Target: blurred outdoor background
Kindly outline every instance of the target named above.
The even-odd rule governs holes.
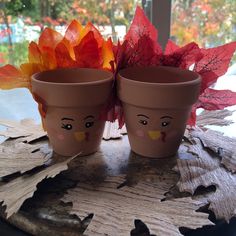
[[[89,20],[98,27],[104,36],[108,37],[111,36],[114,41],[121,40],[125,34],[132,20],[136,5],[145,5],[146,0],[48,0],[0,0],[0,65],[8,63],[18,65],[27,59],[27,46],[29,42],[33,40],[37,41],[39,35],[43,28],[47,26],[51,27],[62,33],[65,31],[67,25],[72,19],[76,19],[85,25]],[[171,30],[171,37],[177,44],[182,45],[194,41],[203,47],[212,47],[236,40],[236,4],[235,0],[172,0],[172,8],[171,17],[172,21]]]

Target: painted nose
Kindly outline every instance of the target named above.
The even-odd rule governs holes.
[[[160,138],[161,134],[162,133],[158,130],[156,131],[148,131],[148,135],[152,140],[156,140]]]
[[[85,132],[77,131],[79,132],[75,132],[74,135],[76,139],[78,142],[83,142],[81,141],[85,140],[86,136]]]

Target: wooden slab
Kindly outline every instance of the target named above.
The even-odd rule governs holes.
[[[175,186],[179,180],[179,174],[173,170],[178,158],[190,160],[197,157],[186,150],[193,145],[187,140],[181,146],[177,156],[166,159],[151,159],[139,156],[130,151],[127,135],[118,140],[102,141],[100,150],[93,155],[74,158],[69,164],[69,169],[52,179],[45,180],[38,185],[35,195],[26,201],[18,212],[12,215],[7,221],[19,228],[33,235],[60,235],[64,236],[85,235],[107,235],[111,236],[122,235],[129,235],[129,232],[135,232],[134,236],[140,236],[142,231],[149,232],[143,235],[181,235],[180,228],[190,228],[194,229],[202,226],[213,224],[207,219],[209,215],[195,210],[206,205],[206,194],[209,194],[209,189],[199,194],[195,192],[195,199],[191,199],[189,194],[179,192]],[[20,175],[6,177],[0,182],[10,182]],[[4,145],[11,147],[16,140],[6,140]],[[1,207],[1,217],[5,218],[4,207]],[[33,145],[40,145],[44,141],[36,140]]]
[[[176,157],[165,159],[151,159],[138,156],[131,151],[128,142],[127,135],[118,140],[103,141],[100,150],[93,155],[75,158],[69,164],[69,170],[64,172],[53,179],[44,181],[38,185],[38,189],[33,198],[29,199],[24,203],[19,212],[7,219],[10,223],[27,232],[34,235],[81,235],[84,231],[86,235],[95,235],[96,223],[104,224],[102,209],[106,206],[100,205],[96,209],[90,202],[87,206],[87,210],[75,213],[67,193],[77,189],[80,184],[86,188],[90,188],[90,193],[97,193],[95,189],[106,184],[109,178],[116,178],[115,184],[123,186],[119,192],[114,184],[110,187],[117,191],[116,202],[120,200],[124,208],[119,210],[119,215],[112,215],[112,210],[106,209],[107,219],[107,224],[111,224],[115,227],[108,231],[108,235],[116,235],[111,233],[116,227],[120,227],[118,232],[124,232],[118,235],[125,235],[133,229],[135,220],[141,220],[149,227],[151,232],[162,232],[166,231],[160,223],[163,217],[165,226],[169,221],[169,233],[172,232],[172,235],[180,235],[178,227],[185,226],[183,227],[197,228],[211,223],[207,218],[207,214],[194,212],[203,204],[190,198],[180,200],[180,194],[176,200],[172,199],[170,203],[165,202],[165,193],[178,182],[179,176],[176,172],[172,170],[176,163]],[[129,201],[127,206],[125,195],[129,192],[132,196],[133,201]],[[146,202],[146,198],[145,187],[153,201]],[[183,212],[176,220],[172,219],[173,215],[179,212]],[[129,218],[125,217],[128,206],[135,211],[129,211]],[[138,210],[139,205],[148,206],[148,212],[141,208]],[[109,201],[109,194],[100,200]],[[83,193],[83,205],[86,198],[86,194],[81,192],[78,197]],[[122,196],[123,188],[127,192]],[[117,223],[122,219],[123,224]],[[97,235],[105,235],[103,230],[101,234]],[[138,183],[144,187],[138,187]],[[173,212],[176,208],[178,212]],[[78,196],[74,193],[73,197]],[[81,201],[78,199],[77,204]],[[135,190],[131,190],[134,186]],[[60,201],[64,198],[64,202]],[[155,215],[156,211],[156,217],[151,217]],[[171,212],[169,216],[167,212]]]

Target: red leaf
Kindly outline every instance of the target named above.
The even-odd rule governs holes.
[[[179,67],[184,69],[188,69],[191,65],[195,63],[196,60],[202,57],[200,50],[197,44],[193,42],[188,44],[183,47],[177,49],[173,51],[173,53],[165,55],[163,55],[162,64],[162,65],[167,66]],[[168,50],[170,53],[170,48]]]
[[[40,115],[44,118],[46,117],[47,109],[47,105],[46,101],[36,94],[34,93],[32,93],[32,95],[34,99],[38,104],[38,109],[40,113]]]
[[[3,79],[5,78],[3,77],[15,78],[20,76],[21,74],[18,68],[15,67],[9,64],[6,65],[2,67],[0,67],[0,78]]]
[[[71,68],[76,67],[76,63],[71,57],[69,52],[67,48],[63,42],[60,42],[55,49],[55,56],[57,63],[57,67],[62,68]]]
[[[187,124],[191,126],[195,126],[196,125],[196,121],[197,117],[196,112],[197,109],[194,107],[193,107],[189,118]]]
[[[199,103],[198,107],[205,108],[203,109],[210,110],[219,110],[223,109],[228,106],[236,105],[236,92],[233,92],[229,90],[216,90],[208,88],[208,89],[205,90],[204,93],[199,96]]]
[[[127,53],[129,55],[126,67],[138,66],[141,67],[150,66],[154,65],[158,62],[157,57],[158,57],[158,53],[156,50],[155,45],[148,35],[145,35],[141,36],[137,43],[133,46],[135,47],[129,49],[129,47],[125,48],[131,52]]]
[[[85,30],[81,33],[84,35],[88,34],[87,33],[91,31],[92,33],[93,31],[94,37],[96,40],[98,44],[98,47],[102,47],[103,41],[104,41],[102,36],[98,29],[90,22],[88,22],[84,29]]]
[[[179,46],[172,41],[170,40],[168,40],[165,50],[165,53],[164,54],[166,55],[174,53],[176,50],[180,48]]]
[[[74,47],[75,56],[78,68],[79,67],[98,68],[100,68],[101,67],[103,62],[102,57],[102,52],[101,48],[98,48],[98,43],[94,36],[94,34],[91,30],[81,41],[80,44]]]
[[[117,71],[121,69],[126,67],[129,59],[132,54],[132,49],[130,45],[126,39],[121,45],[119,41],[116,48],[115,46],[113,49],[113,52],[115,56],[115,60],[117,65]]]
[[[136,44],[141,37],[145,35],[147,35],[151,38],[150,39],[157,43],[157,31],[155,27],[153,26],[149,20],[145,15],[144,11],[138,6],[137,6],[134,17],[128,32],[125,37],[125,39],[129,41],[132,45]]]
[[[201,59],[197,60],[195,64],[194,71],[198,72],[202,77],[202,83],[201,92],[203,92],[206,88],[210,86],[217,81],[217,79],[227,71],[230,61],[236,49],[236,42],[232,42],[218,47],[207,49],[201,49],[201,52],[203,56]]]

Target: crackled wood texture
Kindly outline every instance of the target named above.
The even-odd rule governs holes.
[[[202,141],[203,148],[207,148],[211,150],[215,153],[218,154],[221,159],[221,163],[229,170],[233,172],[236,172],[236,138],[232,138],[225,136],[220,132],[209,130],[204,131],[200,129],[193,129],[191,133],[191,137],[196,138],[197,138]]]
[[[0,177],[3,177],[18,172],[23,173],[32,169],[38,166],[42,166],[43,165],[48,161],[50,157],[50,153],[49,150],[45,150],[44,146],[43,144],[31,145],[27,143],[16,143],[16,142],[9,146],[0,145]]]
[[[106,178],[104,182],[95,186],[89,184],[79,183],[76,188],[69,190],[67,195],[63,199],[64,202],[73,202],[72,213],[73,213],[84,217],[92,212],[95,216],[85,232],[86,235],[117,235],[124,236],[129,235],[135,219],[140,219],[147,224],[151,232],[156,235],[182,235],[179,231],[179,227],[197,228],[211,223],[208,219],[208,215],[204,213],[196,212],[202,204],[189,198],[181,198],[164,201],[160,201],[164,198],[164,193],[168,192],[173,183],[171,179],[160,182],[154,182],[141,181],[136,185],[132,187],[124,186],[121,188],[117,188],[121,183],[125,181],[125,178],[124,178],[118,176]]]
[[[8,138],[18,138],[22,137],[22,141],[27,142],[29,143],[46,136],[46,132],[43,130],[41,125],[37,125],[33,120],[29,119],[25,119],[18,122],[16,121],[0,120],[0,124],[6,127],[7,127],[7,129],[2,131],[0,131],[0,135],[5,137]]]
[[[152,159],[141,157],[131,152],[127,136],[123,136],[109,141],[103,141],[99,151],[90,156],[76,157],[73,160],[50,154],[51,150],[45,136],[31,134],[24,122],[19,126],[18,122],[15,129],[13,123],[8,123],[8,138],[15,137],[6,141],[0,145],[0,157],[9,158],[10,171],[3,173],[0,179],[0,200],[2,204],[0,215],[12,224],[34,235],[101,235],[130,235],[130,232],[136,232],[136,235],[141,235],[141,228],[145,228],[146,235],[180,235],[179,227],[196,228],[213,223],[208,220],[208,214],[196,211],[201,206],[209,206],[217,218],[228,220],[235,215],[236,201],[234,195],[236,182],[234,173],[235,169],[234,153],[234,146],[235,140],[224,137],[220,133],[202,128],[190,129],[186,131],[184,140],[176,156],[168,159]],[[198,187],[202,185],[206,187],[215,186],[215,191],[209,190],[198,193]],[[12,160],[17,158],[17,152],[21,161],[17,161],[22,168],[14,167]],[[25,165],[23,169],[23,163],[37,156],[34,164]],[[114,138],[116,135],[108,134],[109,138]],[[16,137],[13,131],[18,129]],[[224,117],[228,114],[219,113]],[[29,130],[34,130],[33,124]],[[24,137],[24,132],[29,133]],[[55,177],[53,179],[45,177]]]
[[[37,184],[41,182],[42,180],[46,178],[50,178],[54,177],[61,172],[67,169],[68,168],[67,164],[71,159],[70,157],[62,162],[55,163],[52,165],[32,175],[26,175],[15,178],[15,179],[5,183],[1,183],[0,186],[0,202],[3,202],[2,206],[6,206],[6,217],[8,218],[14,213],[18,211],[25,200],[33,196],[33,195],[37,188]]]
[[[215,186],[216,190],[210,194],[206,196],[207,201],[210,205],[209,204],[209,209],[214,212],[217,219],[223,219],[228,221],[236,215],[236,200],[235,196],[236,182],[236,175],[231,173],[225,168],[221,164],[220,157],[216,153],[212,152],[205,148],[204,143],[205,142],[201,140],[201,136],[196,138],[194,137],[194,131],[191,139],[192,144],[187,146],[187,151],[196,157],[187,160],[179,159],[177,161],[177,169],[180,174],[180,180],[177,185],[181,192],[189,192],[193,195],[198,187],[205,186],[203,187]],[[212,139],[212,130],[211,135],[207,138],[207,133],[206,136],[202,135],[203,139],[208,139]],[[219,148],[225,148],[223,141],[221,146],[219,142]],[[218,132],[216,132],[216,137],[219,138],[219,136],[217,137]],[[235,162],[234,167],[235,169]]]
[[[208,111],[204,110],[198,117],[197,115],[197,125],[200,126],[212,125],[221,126],[225,126],[229,125],[233,123],[233,121],[229,119],[225,119],[225,118],[230,116],[234,113],[232,111],[226,110],[218,110]]]

